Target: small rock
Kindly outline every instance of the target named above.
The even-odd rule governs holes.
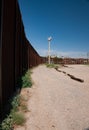
[[[55,127],[53,124],[52,127]]]

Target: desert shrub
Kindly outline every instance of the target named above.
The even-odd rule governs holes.
[[[24,114],[20,112],[14,112],[12,115],[13,120],[13,124],[16,125],[23,125],[24,124],[26,120]]]
[[[49,68],[55,68],[61,66],[57,64],[47,64],[45,65]]]
[[[20,111],[24,112],[28,111],[27,106],[27,104],[25,102],[24,97],[21,96],[21,95],[18,95],[14,96],[10,101],[10,105],[11,103],[12,108],[9,115],[7,115],[7,116],[2,122],[0,125],[0,130],[12,130],[14,125],[23,125],[24,124],[26,120],[24,116],[24,113],[18,112],[16,111]],[[18,85],[23,85],[20,87],[24,88],[33,86],[32,85],[32,83],[31,74],[32,72],[30,70],[26,72],[24,76],[21,77],[23,78],[20,78]]]
[[[11,114],[7,116],[3,121],[1,125],[1,126],[0,130],[11,130],[13,127],[13,122],[12,115]]]
[[[18,107],[20,104],[20,95],[15,96],[12,100],[11,105],[12,105],[12,109],[15,111],[17,111]]]
[[[31,87],[32,86],[32,82],[31,75],[32,72],[30,70],[26,72],[24,76],[22,76],[22,88]]]
[[[24,116],[24,113],[18,112],[17,112],[19,109],[20,106],[22,110],[25,111],[27,110],[27,108],[26,104],[21,104],[21,99],[22,101],[23,97],[22,100],[20,95],[18,95],[13,98],[11,103],[12,107],[10,114],[8,115],[7,116],[2,122],[0,125],[0,130],[13,130],[13,126],[16,125],[23,125],[24,124],[26,120]]]

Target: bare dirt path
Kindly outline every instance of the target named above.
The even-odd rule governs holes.
[[[89,130],[89,67],[84,65],[73,65],[68,67],[64,67],[60,69],[64,71],[77,77],[80,78],[84,79],[84,83],[81,83],[73,80],[65,74],[60,72],[58,72],[54,69],[45,68],[47,67],[45,66],[40,66],[34,69],[33,70],[32,78],[34,82],[33,88],[29,89],[29,94],[31,95],[28,102],[28,108],[30,112],[26,114],[27,120],[25,126],[26,127],[19,127],[15,130]]]

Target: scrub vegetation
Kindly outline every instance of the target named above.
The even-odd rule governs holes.
[[[20,125],[21,125],[21,126],[25,124],[26,120],[25,116],[25,112],[28,112],[27,103],[27,99],[25,98],[26,97],[20,94],[15,95],[12,99],[10,99],[9,103],[10,101],[11,108],[12,108],[10,112],[2,122],[0,125],[0,130],[12,130],[15,126]],[[21,85],[22,89],[29,87],[33,86],[32,85],[31,73],[33,73],[29,70],[24,74],[26,75],[22,76],[21,80],[19,80],[18,84],[22,85],[22,87]]]

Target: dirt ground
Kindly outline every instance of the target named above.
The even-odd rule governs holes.
[[[33,87],[28,89],[27,90],[29,94],[28,106],[29,112],[27,112],[26,116],[27,120],[24,126],[22,127],[18,127],[14,130],[89,130],[89,66],[83,65],[68,65],[68,67],[63,67],[59,69],[65,72],[75,76],[75,77],[83,79],[84,81],[83,83],[76,81],[70,78],[68,75],[61,72],[59,72],[52,68],[53,69],[48,68],[44,65],[41,66],[39,66],[33,69],[32,78],[34,82]]]

